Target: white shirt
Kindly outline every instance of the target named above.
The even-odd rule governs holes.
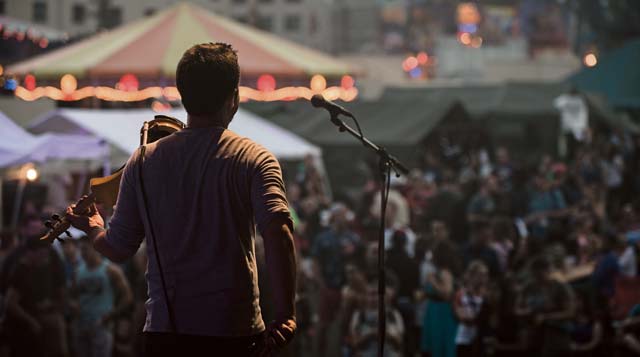
[[[573,134],[576,140],[581,141],[585,140],[585,131],[588,126],[588,109],[585,100],[579,95],[564,94],[554,100],[554,105],[561,113],[561,124],[563,132]]]

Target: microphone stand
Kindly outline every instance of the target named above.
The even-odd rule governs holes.
[[[378,304],[378,356],[383,357],[386,333],[386,315],[385,300],[386,286],[385,263],[385,220],[388,197],[390,189],[391,169],[399,177],[401,173],[406,175],[409,171],[398,159],[391,155],[382,147],[378,146],[356,131],[347,125],[338,117],[339,113],[335,111],[330,110],[331,118],[331,122],[338,127],[340,132],[347,132],[353,136],[358,140],[366,147],[374,151],[378,156],[381,184],[381,213],[378,240],[379,245],[378,258],[378,295],[379,299]]]

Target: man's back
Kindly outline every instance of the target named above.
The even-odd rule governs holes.
[[[144,343],[147,354],[155,356],[186,354],[201,347],[210,352],[204,354],[228,355],[225,351],[233,351],[235,356],[245,355],[252,350],[268,355],[284,347],[293,337],[296,327],[295,321],[296,261],[291,222],[279,165],[273,155],[261,147],[226,130],[238,109],[240,101],[239,85],[240,75],[237,54],[230,45],[222,43],[205,43],[195,45],[185,51],[176,68],[176,85],[187,114],[187,128],[149,145],[146,150],[144,165],[140,165],[136,151],[123,171],[117,203],[108,229],[104,230],[104,222],[94,205],[85,216],[76,214],[73,207],[67,207],[67,217],[73,226],[85,232],[98,252],[117,263],[132,258],[146,236],[149,256],[147,279],[149,287]],[[265,333],[258,302],[257,274],[254,250],[254,222],[264,239],[266,268],[274,298],[275,318]],[[147,211],[142,205],[144,199],[139,178],[140,166],[143,173]],[[160,257],[160,263],[155,257],[157,251]]]
[[[143,177],[149,212],[170,297],[175,313],[177,327],[180,333],[197,335],[236,336],[252,335],[265,330],[260,311],[254,244],[254,216],[259,228],[264,227],[274,215],[282,214],[289,215],[279,166],[272,154],[253,142],[221,127],[209,127],[196,129],[187,128],[148,146],[143,167]],[[148,239],[149,267],[148,275],[150,299],[147,304],[147,321],[144,331],[168,331],[168,321],[157,264],[153,251],[153,240]],[[115,212],[111,229],[129,225],[128,208],[143,201],[130,196],[126,192],[139,192],[137,155],[134,156],[126,168],[122,185],[130,185],[122,188],[119,205],[124,212]],[[146,236],[150,237],[148,223],[144,222]],[[123,231],[121,235],[116,231],[113,236],[132,236]],[[140,217],[145,217],[142,207],[138,207]]]

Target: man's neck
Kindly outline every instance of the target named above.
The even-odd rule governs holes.
[[[197,128],[220,127],[227,128],[228,124],[220,115],[193,115],[189,114],[187,118],[187,127],[192,128]]]

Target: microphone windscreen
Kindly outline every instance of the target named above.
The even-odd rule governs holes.
[[[311,104],[315,107],[322,107],[323,105],[326,101],[324,97],[320,94],[316,94],[311,97]]]

